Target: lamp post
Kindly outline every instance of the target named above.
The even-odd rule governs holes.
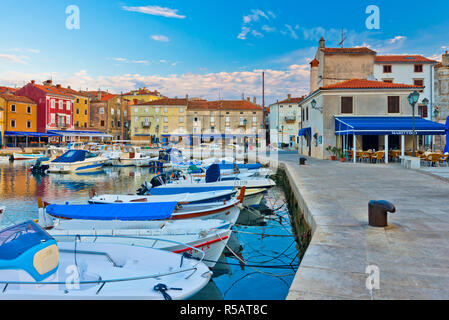
[[[415,89],[415,91],[411,93],[408,97],[408,101],[412,107],[413,126],[413,151],[412,156],[415,157],[416,155],[416,146],[415,127],[415,106],[419,98],[419,94]]]

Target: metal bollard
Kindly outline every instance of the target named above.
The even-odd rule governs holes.
[[[371,200],[368,205],[369,225],[375,227],[385,227],[388,225],[387,218],[387,212],[393,213],[396,211],[395,206],[390,202],[383,200],[377,200],[379,201]]]
[[[299,165],[305,165],[306,159],[307,158],[301,157],[299,159]]]

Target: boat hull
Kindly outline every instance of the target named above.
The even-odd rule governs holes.
[[[46,172],[53,173],[82,173],[93,172],[102,170],[103,165],[104,167],[105,160],[96,160],[92,161],[84,161],[72,163],[58,163],[53,162],[49,163],[49,167]]]

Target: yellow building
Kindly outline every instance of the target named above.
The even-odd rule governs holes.
[[[4,109],[3,113],[4,119],[4,131],[35,132],[37,131],[37,105],[34,101],[27,97],[14,95],[10,94],[0,94],[0,106]]]
[[[73,122],[76,130],[85,130],[89,128],[90,124],[90,98],[88,94],[71,89],[70,86],[67,88],[61,88],[66,92],[74,96],[74,108],[73,110],[74,122]]]
[[[131,140],[145,140],[151,142],[162,141],[163,135],[187,133],[186,128],[187,107],[188,99],[172,99],[166,98],[155,101],[151,101],[137,104],[130,107],[131,111],[131,121],[130,132]]]
[[[125,93],[122,95],[124,99],[135,102],[137,102],[133,104],[144,102],[148,102],[162,99],[163,98],[160,93],[156,90],[155,91],[151,91],[144,87],[137,90],[135,90]]]

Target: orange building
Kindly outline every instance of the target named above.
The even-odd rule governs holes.
[[[26,133],[35,133],[37,130],[37,105],[34,101],[27,97],[10,94],[0,94],[0,106],[3,110],[2,118],[3,123],[2,127],[5,140],[2,139],[2,143],[6,144],[6,136],[26,136],[20,134],[21,132]]]

